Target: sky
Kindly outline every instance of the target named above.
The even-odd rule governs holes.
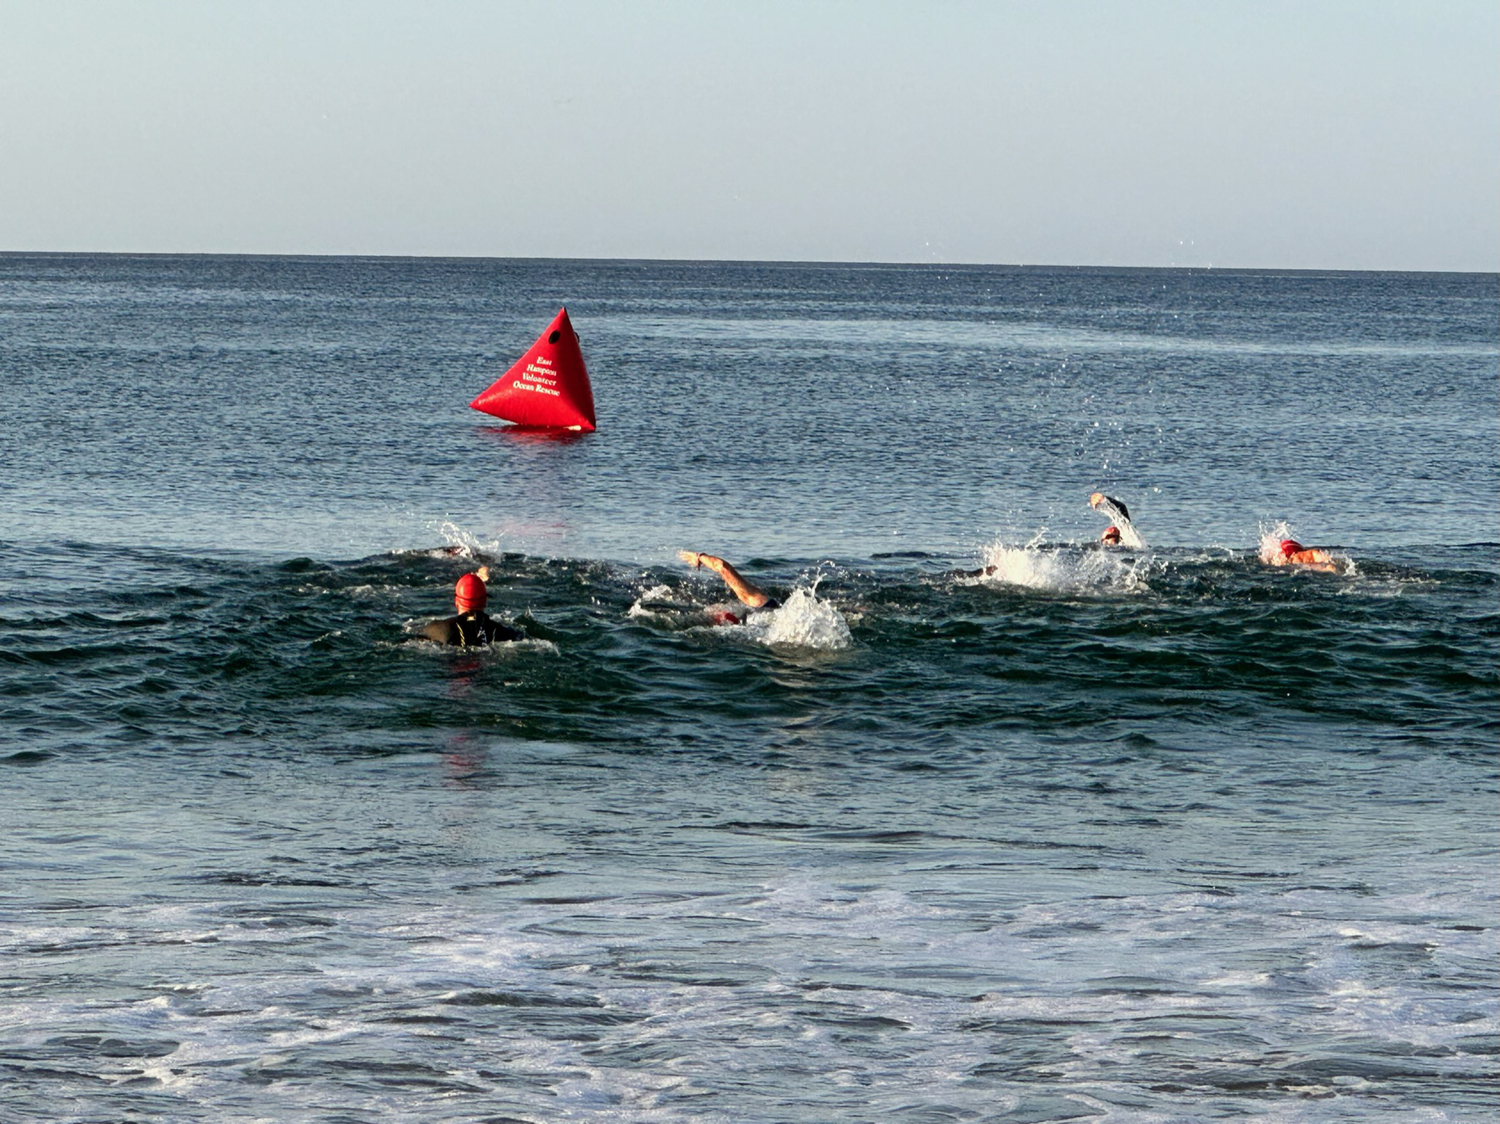
[[[785,260],[1500,271],[1500,5],[1491,0],[1313,0],[1213,3],[1202,0],[993,0],[983,3],[814,0],[414,1],[0,0],[0,250]]]

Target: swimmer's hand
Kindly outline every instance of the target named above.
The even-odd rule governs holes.
[[[678,554],[679,559],[694,568],[706,568],[723,576],[725,564],[720,557],[700,552],[681,550]]]
[[[481,565],[475,573],[478,578],[487,585],[490,580],[490,574],[487,565]]]

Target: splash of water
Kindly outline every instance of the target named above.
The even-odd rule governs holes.
[[[766,612],[752,613],[743,627],[757,640],[771,646],[798,647],[823,650],[843,650],[853,645],[852,634],[842,613],[832,604],[817,597],[813,589],[799,587],[790,594],[779,608]]]
[[[1283,520],[1270,525],[1263,523],[1259,524],[1259,558],[1263,563],[1274,564],[1280,556],[1280,542],[1285,539],[1296,539],[1289,523]]]
[[[676,599],[673,590],[665,584],[659,584],[640,593],[627,611],[627,617],[642,619],[655,619],[680,613],[682,606]]]
[[[1020,548],[997,541],[986,549],[983,556],[984,569],[969,580],[976,584],[1006,585],[1059,592],[1072,592],[1094,590],[1123,590],[1133,592],[1147,588],[1140,560],[1123,557],[1112,550],[1089,547],[1061,547],[1040,545],[1040,536]]]
[[[431,552],[434,556],[457,556],[465,558],[473,558],[498,551],[498,541],[485,542],[471,532],[455,523],[450,521],[442,523],[438,530],[446,545]]]

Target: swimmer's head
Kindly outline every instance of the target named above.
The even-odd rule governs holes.
[[[484,582],[476,573],[466,573],[459,578],[455,587],[455,607],[462,614],[484,609],[487,599],[487,590]]]
[[[1117,526],[1111,525],[1105,529],[1101,536],[1101,542],[1112,545],[1117,545],[1121,543],[1122,539],[1121,532]]]
[[[1280,545],[1280,553],[1285,557],[1290,557],[1304,549],[1302,545],[1295,540],[1290,538],[1281,540]]]

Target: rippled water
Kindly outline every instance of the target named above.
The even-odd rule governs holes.
[[[1496,788],[1500,305],[1495,277],[577,263],[9,257],[0,273],[0,735],[5,878],[0,884],[0,1119],[333,1120],[1484,1120],[1496,1113]],[[561,443],[506,432],[462,407],[567,302],[593,369],[601,432]],[[492,568],[492,607],[531,639],[482,653],[443,651],[410,637],[478,561]],[[738,627],[708,623],[725,590],[674,560],[677,547],[721,551],[787,603]],[[1260,564],[1259,538],[1282,524],[1345,559],[1341,574],[1290,573]],[[1151,550],[1100,551],[1094,488],[1125,499]]]

